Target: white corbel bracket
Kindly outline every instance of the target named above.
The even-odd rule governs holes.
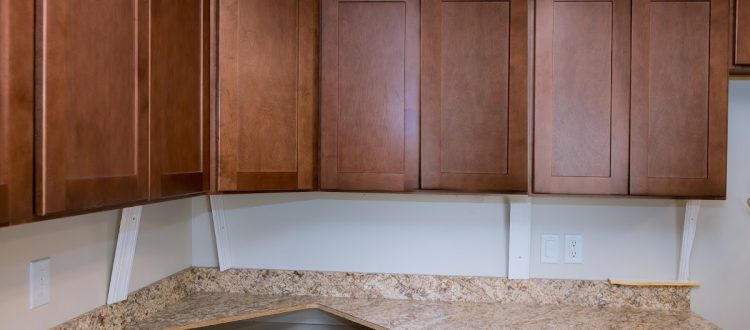
[[[224,271],[233,268],[231,255],[229,245],[228,230],[223,203],[223,196],[219,195],[210,195],[210,202],[213,226],[218,257],[220,271]]]
[[[686,204],[681,248],[680,261],[678,275],[678,282],[687,282],[689,279],[689,266],[693,243],[695,236],[700,208],[700,200],[689,200]]]
[[[107,299],[107,304],[112,304],[126,299],[129,292],[129,286],[138,233],[139,226],[142,210],[142,206],[137,206],[122,209],[119,231],[117,239],[116,247]]]

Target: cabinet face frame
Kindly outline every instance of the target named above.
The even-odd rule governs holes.
[[[727,119],[728,96],[729,2],[721,0],[654,2],[647,0],[634,0],[633,13],[633,57],[631,115],[631,175],[630,190],[632,195],[649,196],[669,196],[703,198],[722,198],[726,193]],[[676,8],[662,8],[656,13],[676,15],[683,12],[683,17],[661,17],[661,19],[701,19],[699,14],[705,13],[706,30],[696,32],[705,23],[685,25],[697,29],[688,31],[676,28],[662,31],[651,26],[654,22],[652,3]],[[684,97],[668,99],[650,91],[650,80],[666,76],[677,82]],[[650,55],[657,54],[678,54],[665,63],[652,65]],[[708,66],[690,65],[686,63],[704,57]],[[692,92],[696,89],[691,86],[707,86],[706,94]],[[658,38],[655,44],[665,46],[651,50],[651,38]],[[706,50],[701,55],[698,46],[705,41]],[[696,170],[694,165],[705,161],[705,168]],[[669,38],[675,34],[679,41],[669,44]],[[674,118],[674,109],[687,112]],[[672,33],[668,35],[654,36],[654,32]],[[652,107],[653,103],[663,105],[661,109]],[[652,70],[659,70],[653,75]]]
[[[533,194],[563,194],[628,195],[628,151],[630,84],[630,60],[631,0],[593,1],[569,1],[537,0],[535,11],[536,23],[535,38],[533,158],[532,190]],[[565,52],[562,42],[556,47],[555,28],[568,29],[561,32],[562,36],[598,38],[605,37],[601,29],[586,28],[586,20],[576,20],[573,15],[583,15],[588,11],[597,11],[596,15],[610,13],[609,21],[601,20],[602,27],[610,27],[608,45],[600,46],[599,56],[609,54],[609,62],[596,58],[604,68],[608,65],[611,83],[608,98],[600,101],[609,103],[608,120],[598,120],[605,126],[582,128],[560,126],[592,122],[591,113],[602,118],[601,104],[587,103],[574,106],[577,99],[586,102],[591,98],[576,93],[601,95],[601,91],[593,93],[592,89],[600,86],[584,85],[592,76],[600,75],[601,71],[585,72],[591,76],[581,78],[573,75],[581,71],[574,68],[588,67],[588,59]],[[560,26],[553,25],[562,20],[552,20],[557,5],[571,17]],[[574,62],[567,67],[563,65],[553,66],[556,52]],[[606,145],[599,145],[599,152],[593,152],[586,144],[588,140],[606,141]],[[587,50],[586,56],[591,56],[596,45],[566,45],[570,50],[580,46]],[[562,109],[569,113],[564,117],[554,115]],[[560,123],[558,117],[569,119]],[[556,84],[558,78],[563,80]]]
[[[731,19],[733,24],[732,29],[732,44],[731,63],[735,66],[750,66],[750,1],[746,0],[732,0]],[[745,72],[749,69],[745,68]]]
[[[218,110],[219,129],[218,190],[226,192],[241,191],[275,191],[312,190],[317,188],[317,162],[319,61],[318,52],[319,2],[314,0],[223,0],[218,2],[219,39],[218,44],[219,99]],[[257,20],[240,15],[243,6],[254,6],[260,11],[269,11]],[[296,5],[293,16],[284,12],[292,2]],[[294,38],[282,37],[277,34],[291,32],[295,23]],[[242,57],[255,49],[253,60]],[[249,36],[256,38],[252,43],[240,41]],[[284,60],[289,61],[293,65],[280,65]],[[280,97],[285,92],[292,97]],[[258,128],[254,133],[245,130]],[[294,111],[292,122],[288,117]],[[293,51],[287,51],[292,44]],[[275,17],[271,15],[287,15]]]
[[[33,84],[34,60],[34,1],[0,0],[0,226],[23,223],[31,220],[33,201],[33,120],[34,88]]]
[[[419,0],[387,1],[356,1],[322,0],[321,93],[321,190],[377,191],[409,191],[417,188],[419,183],[419,130],[420,14]],[[359,12],[372,9],[377,5],[381,21],[372,18],[368,23],[377,27],[370,29],[352,25],[340,31],[341,19],[346,23],[346,14],[364,17],[373,17]],[[360,70],[368,74],[383,73],[378,76],[385,84],[368,89],[358,82]],[[393,70],[403,70],[404,78],[402,87],[397,86],[391,91],[393,80],[388,81]],[[367,132],[361,130],[380,124],[386,130],[394,126],[400,126],[402,121],[404,126],[390,132],[379,131]],[[403,35],[403,44],[390,42],[388,33]],[[364,57],[367,53],[358,47],[378,49],[378,56]],[[403,15],[403,32],[390,30],[401,24],[398,15]],[[378,106],[378,112],[373,112],[373,103],[382,101],[382,108]],[[358,104],[351,107],[339,106],[343,96],[346,104]],[[341,47],[341,40],[351,43],[350,48]],[[382,63],[401,58],[401,64]],[[342,50],[357,55],[339,56]],[[355,99],[370,103],[361,106]],[[349,90],[340,93],[342,85]],[[398,111],[398,117],[387,112]],[[344,71],[342,84],[342,68],[353,72]],[[381,20],[389,20],[392,24],[386,24]],[[397,96],[403,93],[403,102]],[[373,43],[381,43],[378,48]],[[374,76],[369,76],[371,83]]]
[[[209,0],[151,0],[150,25],[151,32],[150,59],[150,112],[150,200],[156,200],[197,194],[209,190],[210,141],[207,137],[209,130],[210,96],[209,92],[210,62],[210,7]],[[186,136],[194,140],[187,147],[183,142]],[[192,116],[191,121],[186,120],[185,114]],[[194,18],[197,22],[187,21]]]
[[[111,16],[105,27],[95,26],[96,20],[106,20],[106,15],[97,8],[87,6],[102,6],[104,2],[76,3],[60,0],[36,0],[36,148],[36,176],[35,207],[37,215],[45,216],[105,208],[147,200],[149,164],[148,128],[148,84],[149,0],[117,0],[122,7],[130,6],[133,18],[123,17],[122,11],[105,13]],[[109,118],[108,124],[101,119],[94,124],[87,118],[113,113],[108,110],[103,112],[102,102],[107,103],[114,98],[120,101],[129,100],[128,113],[115,113],[131,121],[132,126],[127,127],[130,138],[123,139],[106,125],[120,125],[120,119]],[[121,139],[116,142],[127,149],[103,149],[97,145],[112,141],[106,140],[93,140],[81,134],[99,134],[101,138]],[[116,80],[112,78],[115,74],[109,70],[123,70],[121,65],[113,64],[109,61],[132,62],[132,67]],[[82,147],[105,150],[107,155],[84,151],[79,155],[74,155]],[[81,19],[94,20],[88,24],[73,20],[70,11],[80,14]],[[73,121],[79,125],[98,125],[92,133],[83,127],[71,128]],[[116,88],[115,84],[126,84],[132,80],[132,87]],[[113,53],[105,56],[90,53],[96,51]],[[69,70],[79,70],[74,81]],[[129,38],[128,42],[116,43],[118,38]],[[83,94],[82,89],[102,89]],[[73,96],[73,80],[79,93]],[[84,48],[70,49],[73,42]],[[73,161],[86,166],[68,166]],[[80,107],[94,113],[81,113]],[[69,144],[68,137],[77,139]],[[116,0],[106,0],[105,6]],[[102,46],[106,42],[112,42],[111,46]],[[127,50],[121,53],[115,46]],[[95,46],[92,38],[99,38]],[[115,37],[104,33],[116,33]]]
[[[526,192],[528,179],[527,109],[528,105],[528,3],[524,0],[471,2],[464,1],[421,0],[422,71],[421,85],[421,188],[469,191]],[[487,33],[489,22],[504,36],[499,42],[493,40],[497,35],[483,35],[482,46],[472,49],[466,45],[449,44],[443,39],[469,38],[468,33]],[[466,16],[476,16],[477,12],[488,15],[508,15],[498,22],[496,17],[487,17],[473,26],[467,26]],[[470,77],[476,80],[475,84],[487,88],[480,92],[458,82]],[[489,140],[498,133],[505,139],[503,146]],[[464,151],[484,144],[481,155]],[[490,58],[505,59],[504,63],[491,63]],[[465,102],[473,102],[470,109],[462,108]],[[489,103],[483,93],[494,96]],[[471,128],[477,124],[481,125],[481,132]],[[506,111],[499,119],[495,112]],[[448,92],[445,85],[453,86],[454,90]],[[491,65],[483,70],[478,66],[486,64]],[[447,63],[458,58],[458,63]],[[490,118],[479,118],[471,116],[486,116]],[[500,92],[491,88],[503,88]],[[457,111],[466,113],[462,117]]]

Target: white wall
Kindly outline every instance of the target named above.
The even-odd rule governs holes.
[[[108,211],[62,219],[58,219],[0,229],[0,321],[0,329],[46,329],[105,304],[120,215],[120,211]],[[144,206],[130,287],[133,291],[190,266],[191,262],[190,223],[190,199]],[[51,256],[51,303],[29,311],[28,286],[28,261]]]
[[[253,268],[379,272],[429,274],[507,276],[507,217],[501,196],[318,193],[226,195],[230,245],[236,267]],[[541,278],[674,280],[677,274],[685,202],[672,200],[596,198],[532,198],[532,252],[531,277]],[[692,279],[702,281],[704,286],[694,292],[693,305],[696,311],[725,329],[743,329],[750,323],[750,314],[744,312],[750,290],[750,213],[744,207],[744,201],[750,194],[750,82],[732,81],[730,102],[728,198],[726,202],[704,202],[692,262]],[[541,264],[539,260],[540,234],[566,234],[582,234],[584,238],[584,263],[580,265]],[[206,197],[193,198],[193,264],[197,266],[217,266],[217,261]]]
[[[750,314],[747,307],[750,302],[750,237],[750,210],[745,206],[745,202],[750,196],[750,81],[732,81],[730,87],[729,138],[728,161],[728,193],[726,201],[703,202],[694,245],[693,257],[691,261],[691,277],[702,282],[703,286],[693,292],[693,307],[697,312],[725,329],[746,329],[750,323]]]

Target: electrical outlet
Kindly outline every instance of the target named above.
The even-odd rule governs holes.
[[[583,263],[583,242],[582,235],[565,235],[565,258],[564,262],[570,264],[578,264]]]
[[[542,235],[541,242],[541,263],[559,263],[559,235],[550,235],[546,234]]]
[[[46,304],[50,303],[50,279],[51,275],[50,268],[50,257],[41,259],[30,262],[29,273],[30,310]]]

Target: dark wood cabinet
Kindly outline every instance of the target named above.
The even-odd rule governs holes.
[[[150,122],[150,199],[154,200],[198,193],[208,190],[209,182],[208,170],[209,166],[208,137],[209,86],[205,83],[209,76],[208,26],[209,0],[151,0],[150,23]]]
[[[700,1],[669,1],[633,0],[633,60],[632,69],[630,191],[631,195],[703,197],[725,197],[726,177],[728,76],[728,50],[729,2],[722,0]]]
[[[318,58],[319,3],[315,0],[224,0],[219,2],[219,137],[218,190],[226,191],[310,190],[316,188],[317,174]]]
[[[33,135],[34,87],[33,82],[34,66],[34,6],[33,1],[0,0],[0,226],[22,223],[30,220],[32,215]]]
[[[321,161],[321,189],[328,190],[406,191],[418,188],[419,166],[419,140],[420,0],[390,1],[357,1],[323,0],[322,10]]]
[[[734,20],[735,24],[734,35],[734,64],[743,66],[750,65],[750,1],[746,0],[734,0]]]
[[[536,7],[535,101],[534,118],[534,162],[533,193],[628,195],[628,145],[629,133],[631,4],[629,0],[595,1],[570,1],[538,0]]]
[[[37,17],[36,112],[36,213],[42,215],[88,210],[147,200],[148,196],[149,144],[148,120],[149,90],[147,75],[149,65],[148,20],[149,2],[145,0],[57,0],[53,1],[37,1]]]
[[[421,188],[472,191],[527,192],[527,161],[528,5],[526,0],[493,1],[481,2],[430,0],[422,0],[421,31],[422,44],[421,57]]]

